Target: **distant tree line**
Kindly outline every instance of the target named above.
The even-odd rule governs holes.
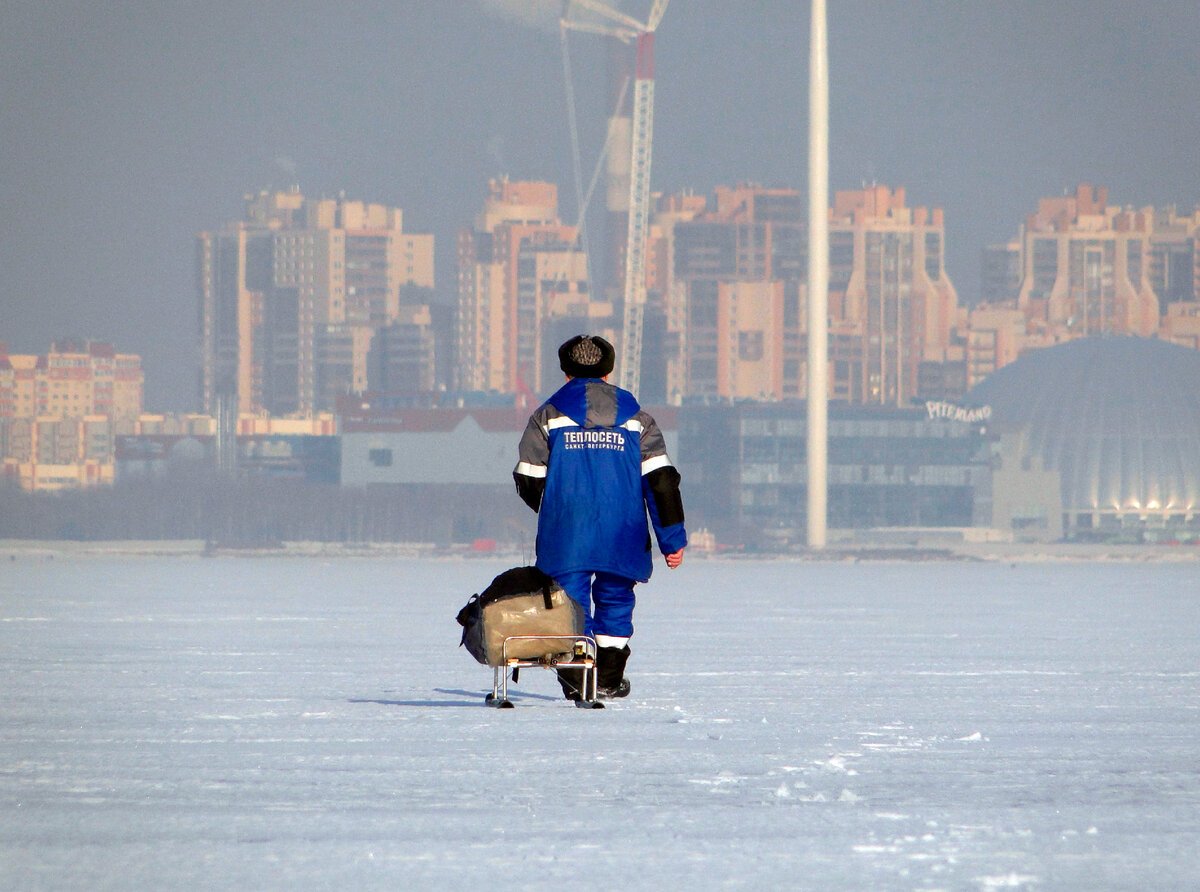
[[[238,547],[263,546],[288,541],[338,542],[423,542],[444,545],[486,539],[521,546],[532,544],[534,517],[507,486],[392,485],[353,487],[314,483],[294,478],[224,478],[213,475],[191,475],[162,480],[123,481],[111,487],[53,493],[28,493],[14,487],[0,487],[0,538],[46,540],[202,540],[219,546]]]

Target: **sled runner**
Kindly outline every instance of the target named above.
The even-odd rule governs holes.
[[[508,696],[508,675],[510,670],[515,684],[521,668],[532,667],[580,670],[581,681],[578,705],[602,709],[597,700],[596,642],[584,633],[583,609],[553,579],[533,566],[509,570],[496,577],[484,592],[471,598],[458,614],[457,620],[463,628],[461,643],[478,662],[494,667],[493,690],[484,701],[499,708],[514,707]]]
[[[494,666],[493,691],[485,697],[485,703],[498,708],[515,708],[508,696],[508,682],[510,669],[514,684],[518,680],[520,668],[539,667],[553,670],[578,668],[582,670],[582,687],[575,705],[585,708],[605,708],[597,698],[596,645],[594,639],[584,635],[572,636],[511,636],[504,639],[502,663]],[[513,651],[526,651],[532,648],[554,652],[539,658],[506,656],[510,645]]]

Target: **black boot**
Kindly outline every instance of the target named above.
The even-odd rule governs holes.
[[[630,693],[630,683],[623,675],[630,652],[630,648],[626,645],[620,648],[612,647],[599,647],[597,653],[598,697],[602,699],[622,698]]]
[[[560,668],[556,670],[559,683],[567,700],[581,701],[584,682],[584,669],[580,667],[571,668]]]

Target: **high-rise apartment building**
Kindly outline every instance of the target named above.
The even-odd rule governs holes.
[[[955,289],[946,272],[944,215],[941,208],[906,207],[904,190],[875,186],[861,190],[837,192],[830,222],[830,370],[831,396],[852,402],[904,407],[923,392],[919,375],[934,372],[940,394],[959,389],[945,380],[963,357],[955,341],[962,318]]]
[[[459,390],[507,392],[547,392],[561,379],[555,350],[562,340],[584,331],[614,339],[611,302],[593,301],[588,286],[587,257],[578,243],[577,227],[562,224],[558,217],[556,186],[542,182],[491,180],[484,206],[472,228],[460,230],[458,241],[458,288],[457,385]]]
[[[798,192],[741,184],[735,188],[717,187],[711,209],[688,195],[659,200],[655,223],[660,230],[673,229],[673,237],[666,241],[673,281],[663,291],[669,346],[666,372],[668,401],[699,400],[716,402],[749,399],[776,401],[800,393],[799,316],[799,283],[804,274],[803,204]]]
[[[1174,207],[1154,212],[1147,272],[1149,283],[1159,302],[1159,338],[1200,350],[1200,208],[1188,216],[1178,215]]]
[[[710,401],[775,400],[802,397],[806,386],[806,315],[807,237],[802,198],[792,190],[743,186],[717,189],[713,208],[674,222],[672,284],[667,287],[668,346],[679,344],[668,363],[669,400],[698,399]],[[957,296],[944,268],[944,224],[941,209],[907,208],[903,189],[873,188],[837,193],[830,218],[830,396],[850,402],[905,406],[919,393],[922,368],[942,370],[963,357],[953,341],[960,319]]]
[[[982,273],[979,297],[972,305],[984,304],[995,305],[1014,299],[1020,289],[1022,274],[1020,242],[1015,240],[1007,243],[990,245],[982,250]]]
[[[202,356],[201,396],[205,411],[215,412],[219,396],[236,396],[240,412],[265,412],[280,415],[331,410],[341,394],[368,389],[368,355],[375,332],[397,319],[401,287],[412,285],[433,289],[433,236],[404,233],[401,209],[343,199],[306,199],[297,189],[247,196],[245,219],[199,235],[197,242]]]
[[[687,278],[676,275],[677,224],[693,221],[707,210],[706,198],[689,192],[675,194],[653,194],[648,232],[646,293],[648,301],[642,318],[644,323],[640,397],[649,403],[679,405],[687,386]]]
[[[144,377],[139,355],[117,353],[112,344],[94,341],[57,341],[45,355],[11,355],[0,342],[0,480],[16,483],[25,489],[53,490],[112,483],[114,434],[119,425],[133,423],[143,412]]]
[[[1030,350],[1088,336],[1111,335],[1155,336],[1200,349],[1200,211],[1181,217],[1173,208],[1162,210],[1108,206],[1106,188],[1080,184],[1073,194],[1040,200],[1037,211],[1026,219],[1017,241],[985,251],[983,300],[970,311],[966,333],[968,384],[972,386]]]
[[[1073,196],[1040,200],[1038,211],[1027,218],[1023,232],[1022,283],[1016,302],[1031,324],[1043,331],[1048,344],[1083,336],[1107,334],[1153,335],[1157,329],[1158,303],[1146,274],[1152,226],[1152,214],[1106,206],[1107,189],[1081,185]]]
[[[439,305],[415,295],[419,299],[402,302],[395,320],[378,330],[372,343],[369,377],[371,391],[398,394],[430,394],[454,379],[447,347],[455,342],[454,309],[447,305]]]
[[[111,343],[67,340],[55,342],[45,355],[10,355],[4,345],[0,343],[0,417],[56,419],[73,419],[99,415],[114,419],[136,418],[143,410],[144,376],[140,357],[132,354],[118,354]]]

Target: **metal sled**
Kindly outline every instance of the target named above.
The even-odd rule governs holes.
[[[578,705],[584,708],[605,708],[597,698],[598,684],[598,672],[596,664],[597,646],[594,638],[584,635],[568,636],[507,636],[503,642],[503,663],[494,666],[493,691],[484,698],[487,705],[505,709],[515,708],[515,704],[508,698],[508,676],[511,669],[514,683],[521,668],[539,667],[551,670],[562,668],[583,668],[583,688]],[[540,657],[508,657],[510,643],[531,641],[546,642],[548,655]],[[561,647],[552,644],[557,641]]]

